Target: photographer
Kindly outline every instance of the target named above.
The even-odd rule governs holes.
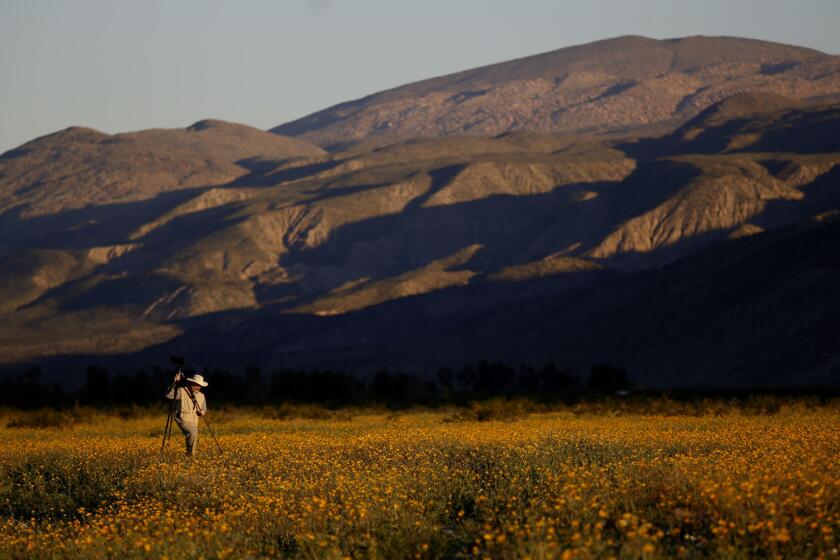
[[[185,379],[181,369],[179,368],[165,396],[168,399],[175,401],[175,421],[185,436],[186,444],[186,452],[189,457],[193,457],[197,443],[199,418],[206,414],[206,402],[205,397],[200,390],[208,385],[200,374],[196,374],[189,378]]]

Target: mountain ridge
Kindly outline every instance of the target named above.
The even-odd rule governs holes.
[[[325,151],[305,141],[275,135],[244,125],[216,120],[205,120],[183,129],[154,129],[110,135],[87,127],[72,127],[34,139],[0,156],[7,179],[0,184],[0,211],[7,211],[18,206],[25,215],[37,215],[97,202],[133,201],[151,197],[162,192],[229,182],[247,174],[263,160],[277,162],[294,158],[323,156]],[[32,189],[32,185],[51,185],[51,189]],[[60,168],[52,164],[57,158],[65,163]]]
[[[743,89],[768,89],[799,98],[840,93],[840,58],[811,49],[751,39],[699,36],[662,40],[636,36],[625,36],[551,51],[414,82],[345,102],[271,129],[275,133],[306,138],[322,146],[343,145],[361,138],[376,137],[444,136],[455,133],[494,134],[515,130],[550,132],[644,124],[690,117],[713,103]],[[628,106],[636,106],[636,116]]]

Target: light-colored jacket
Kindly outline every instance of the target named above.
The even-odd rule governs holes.
[[[176,417],[182,421],[189,424],[198,424],[199,420],[198,412],[206,413],[206,400],[204,394],[200,392],[192,393],[192,395],[195,399],[195,404],[188,394],[189,389],[182,387],[174,388],[173,386],[165,396],[168,399],[176,401]]]

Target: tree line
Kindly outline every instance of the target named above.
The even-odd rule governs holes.
[[[482,360],[459,369],[441,368],[431,377],[383,369],[364,379],[346,372],[327,370],[274,369],[267,372],[256,366],[247,366],[239,373],[224,369],[213,369],[203,374],[211,385],[205,390],[215,405],[264,405],[284,402],[318,404],[331,407],[358,405],[408,406],[459,403],[499,396],[528,398],[545,401],[574,399],[587,394],[613,394],[629,390],[632,385],[625,369],[605,364],[593,366],[585,381],[569,370],[551,363],[538,367],[527,365],[511,366],[505,363]],[[7,372],[0,374],[0,406],[20,408],[65,407],[80,405],[100,407],[150,404],[160,400],[173,372],[159,367],[128,373],[111,373],[106,369],[92,365],[86,369],[82,386],[70,392],[57,382],[47,382],[38,368],[17,373]],[[184,368],[187,375],[195,372],[190,368]]]

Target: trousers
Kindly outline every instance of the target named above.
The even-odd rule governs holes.
[[[181,430],[185,437],[186,449],[186,454],[191,457],[194,455],[196,449],[198,437],[198,423],[187,422],[178,417],[175,417],[175,421]]]

